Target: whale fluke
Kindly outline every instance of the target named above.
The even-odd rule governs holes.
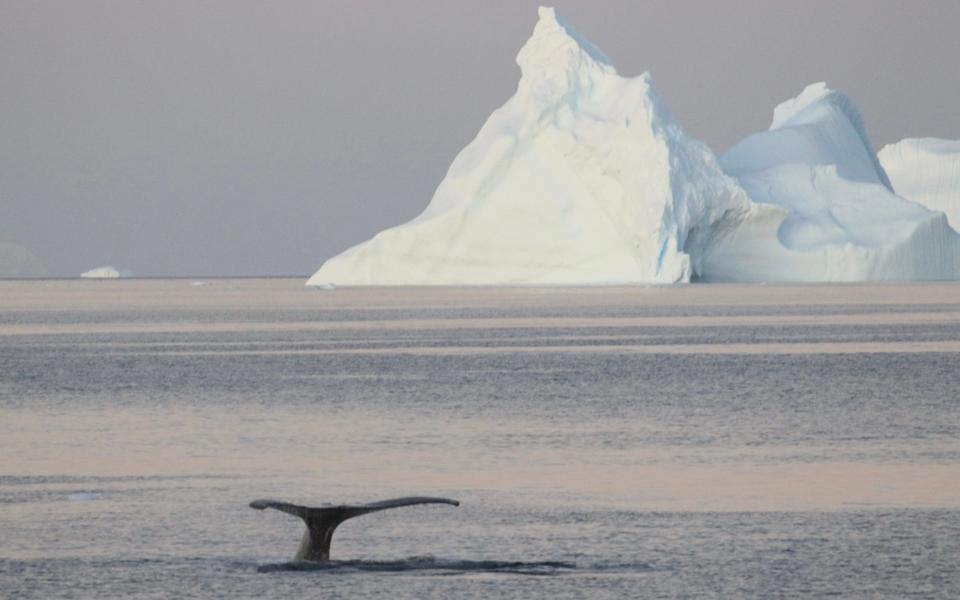
[[[459,501],[447,498],[415,496],[384,500],[367,504],[314,507],[301,506],[286,502],[267,499],[253,500],[248,506],[260,510],[271,508],[302,518],[307,527],[295,560],[316,561],[328,561],[333,531],[345,520],[368,513],[393,508],[423,504],[447,504],[459,507]]]

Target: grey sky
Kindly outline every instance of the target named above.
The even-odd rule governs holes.
[[[69,276],[105,263],[146,276],[310,274],[327,258],[383,228],[414,217],[426,205],[457,151],[470,141],[489,114],[512,94],[520,73],[513,59],[535,23],[537,2],[196,1],[0,0],[0,240],[24,245],[45,261],[52,275]],[[913,136],[960,138],[960,2],[952,1],[657,1],[555,2],[559,14],[608,54],[623,76],[649,71],[681,126],[720,153],[743,136],[768,126],[774,106],[816,80],[851,94],[861,108],[875,146]]]

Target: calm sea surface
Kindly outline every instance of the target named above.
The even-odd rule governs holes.
[[[960,598],[960,284],[814,286],[702,285],[672,287],[306,290],[301,279],[218,280],[0,281],[0,597],[21,598],[492,598],[781,598],[837,596],[847,598]],[[333,562],[316,571],[290,564],[303,528],[301,521],[279,512],[250,510],[249,500],[266,497],[310,505],[377,500],[408,494],[459,498],[461,507],[431,505],[382,512],[347,521],[333,538]]]

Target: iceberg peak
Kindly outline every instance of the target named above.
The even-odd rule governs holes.
[[[829,88],[825,82],[818,82],[807,86],[799,95],[776,106],[771,125],[767,131],[752,135],[731,148],[721,159],[725,170],[734,175],[745,169],[754,171],[787,164],[818,165],[835,165],[842,176],[850,180],[880,184],[892,191],[890,181],[874,152],[860,112],[853,100],[844,93]]]
[[[780,128],[784,126],[807,108],[813,105],[828,95],[836,92],[828,87],[826,83],[822,81],[810,84],[797,96],[781,103],[775,107],[772,122],[770,126],[770,130]]]
[[[521,70],[520,89],[527,91],[529,95],[546,103],[552,103],[566,95],[569,91],[588,81],[596,73],[615,73],[608,57],[563,20],[552,7],[540,7],[538,20],[531,36],[518,53],[516,61]]]
[[[540,6],[538,10],[538,21],[530,38],[523,48],[549,45],[553,50],[561,44],[573,50],[575,49],[588,55],[595,62],[610,67],[612,64],[608,56],[592,43],[581,35],[561,17],[557,13],[555,9],[551,7]],[[518,55],[518,64],[521,59]],[[521,55],[525,52],[522,48]]]

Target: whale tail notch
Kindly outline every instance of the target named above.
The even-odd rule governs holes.
[[[345,520],[368,513],[394,508],[423,504],[447,504],[459,507],[459,501],[446,498],[413,496],[404,497],[357,505],[341,505],[318,507],[309,507],[276,500],[262,499],[252,501],[248,506],[260,510],[271,508],[296,516],[304,520],[307,528],[294,560],[321,562],[329,560],[330,547],[334,531]]]

